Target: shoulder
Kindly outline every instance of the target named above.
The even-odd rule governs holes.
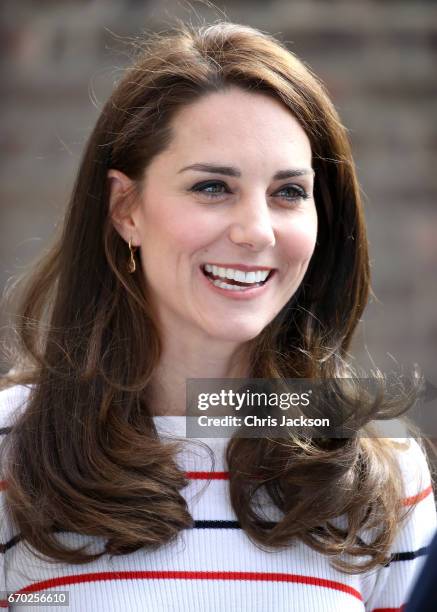
[[[406,512],[397,532],[390,551],[391,561],[368,578],[372,587],[365,598],[366,610],[385,609],[400,610],[407,600],[409,591],[417,576],[426,557],[428,547],[435,532],[437,521],[431,474],[424,447],[420,439],[408,438],[386,438],[385,442],[392,447],[399,466],[399,474],[402,479],[403,489],[402,505]]]
[[[24,411],[32,386],[17,385],[0,390],[0,449],[1,453],[0,458],[0,566],[4,560],[4,555],[15,535],[16,531],[10,517],[6,496],[7,483],[4,472],[4,462],[7,456],[4,454],[5,446],[4,444],[9,438],[8,434],[18,418]]]
[[[404,502],[413,504],[421,499],[415,499],[416,496],[427,497],[433,497],[432,492],[432,480],[430,468],[423,443],[420,439],[410,438],[391,438],[386,441],[392,448],[398,463],[403,483],[405,497]]]
[[[0,391],[0,429],[1,433],[7,433],[7,429],[11,427],[19,416],[24,410],[31,390],[31,386],[16,385]]]

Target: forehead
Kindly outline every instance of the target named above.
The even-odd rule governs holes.
[[[240,158],[250,155],[260,159],[265,158],[267,153],[279,162],[285,159],[311,165],[311,148],[309,140],[300,124],[288,108],[281,102],[266,94],[248,92],[233,86],[226,90],[207,94],[198,100],[183,108],[176,114],[171,123],[173,137],[168,151],[176,155],[189,152],[193,154],[211,154],[211,148],[216,158],[221,154]]]

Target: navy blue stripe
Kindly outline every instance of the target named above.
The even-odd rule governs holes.
[[[194,520],[194,528],[199,529],[241,529],[240,523],[238,521],[224,520]],[[277,523],[270,522],[266,522],[262,524],[264,528],[271,528]]]
[[[414,551],[401,552],[393,554],[390,560],[384,567],[387,567],[393,562],[410,561],[423,556],[427,555],[429,552],[429,546],[427,547],[423,547]]]
[[[222,520],[195,520],[193,527],[197,529],[241,529],[240,525],[238,521]]]
[[[242,529],[238,521],[222,520],[195,520],[194,523],[193,528],[198,529]],[[388,567],[391,563],[396,562],[411,561],[419,557],[427,555],[429,551],[429,547],[423,547],[414,551],[408,551],[395,553],[392,555],[390,561],[383,567]],[[20,542],[21,538],[21,535],[16,535],[4,544],[0,544],[0,553],[4,553]],[[276,523],[265,523],[266,528],[268,526],[272,527]],[[56,530],[57,532],[61,532],[63,530]]]
[[[17,544],[21,539],[21,535],[18,534],[12,538],[5,544],[0,544],[0,553],[4,553],[11,548]]]

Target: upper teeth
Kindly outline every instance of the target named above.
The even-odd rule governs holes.
[[[225,279],[232,279],[240,282],[249,283],[254,283],[263,282],[269,274],[270,270],[262,270],[247,272],[230,268],[223,268],[213,265],[205,264],[204,268],[208,272]]]

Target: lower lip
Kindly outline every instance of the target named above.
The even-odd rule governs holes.
[[[255,297],[259,296],[266,292],[274,277],[276,273],[276,270],[272,272],[269,278],[266,283],[260,286],[246,289],[240,291],[225,289],[217,286],[213,284],[210,280],[203,272],[199,267],[199,271],[204,281],[208,287],[220,295],[236,300],[244,300],[251,299]]]

